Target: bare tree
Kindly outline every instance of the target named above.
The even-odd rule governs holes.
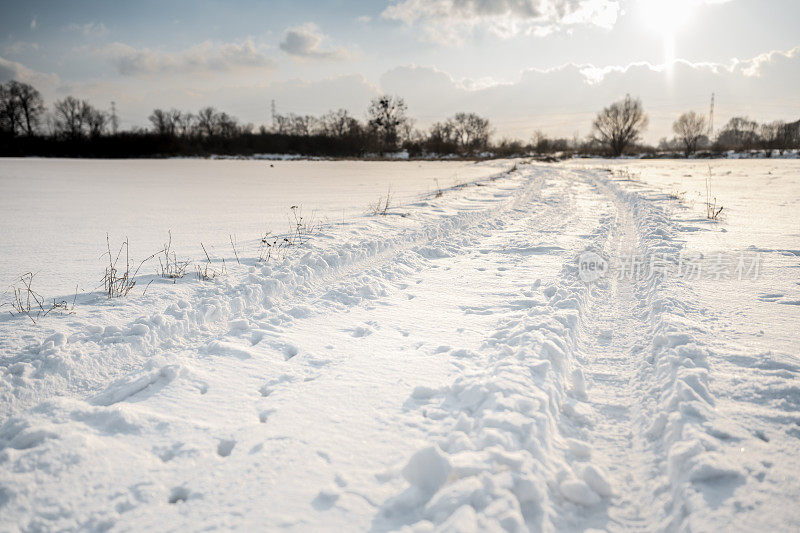
[[[305,136],[311,136],[317,124],[317,119],[310,115],[299,115],[291,114],[291,130],[294,135]]]
[[[279,134],[299,136],[309,136],[315,133],[320,128],[324,134],[326,127],[324,122],[311,115],[299,115],[292,113],[284,115],[275,115],[275,132]]]
[[[750,150],[758,143],[758,123],[746,117],[733,117],[728,122],[719,135],[717,140],[718,144],[729,149],[740,150]]]
[[[765,123],[760,126],[760,134],[761,146],[765,151],[766,157],[771,157],[773,150],[777,149],[782,150],[782,140],[786,124],[782,121],[776,121],[769,123]]]
[[[83,135],[84,126],[86,115],[85,110],[86,102],[83,102],[71,96],[68,96],[62,100],[55,102],[54,106],[56,126],[57,131],[72,138],[77,138]]]
[[[200,133],[208,136],[212,136],[216,134],[216,117],[217,113],[215,109],[209,106],[201,109],[197,115],[197,126]]]
[[[340,109],[336,111],[330,111],[320,118],[321,129],[324,134],[331,137],[341,138],[352,135],[360,130],[360,126],[357,119],[353,117],[344,109]]]
[[[241,131],[237,119],[224,112],[222,112],[215,115],[214,118],[215,128],[219,135],[226,137],[233,137]]]
[[[524,155],[525,151],[525,147],[522,142],[517,139],[507,137],[503,137],[494,147],[494,151],[499,155],[507,157]]]
[[[401,124],[399,128],[399,139],[400,143],[412,143],[420,139],[423,135],[415,127],[416,120],[412,118],[409,118]]]
[[[8,85],[8,90],[12,99],[15,100],[19,115],[18,120],[21,129],[29,136],[34,135],[39,126],[42,115],[44,112],[44,106],[41,94],[32,85],[15,81],[11,81]]]
[[[430,127],[429,137],[436,142],[451,144],[457,144],[457,136],[454,124],[449,120],[435,123]]]
[[[402,127],[408,120],[406,113],[407,107],[403,99],[399,97],[385,95],[373,99],[370,104],[368,111],[368,124],[371,130],[376,134],[381,152],[392,151],[396,149]]]
[[[20,111],[18,103],[10,88],[10,84],[0,84],[0,131],[6,132],[15,135],[20,122]]]
[[[545,133],[540,130],[536,130],[533,134],[531,140],[531,145],[534,150],[536,154],[540,155],[549,151],[550,146],[550,142]]]
[[[464,151],[469,152],[481,151],[487,147],[490,133],[489,120],[481,117],[474,113],[458,113],[451,119],[457,141]]]
[[[800,147],[800,120],[792,123],[784,124],[781,130],[781,133],[779,141],[779,149],[782,155],[785,150],[795,147]]]
[[[697,149],[698,143],[707,130],[707,125],[705,117],[694,112],[693,111],[681,114],[677,120],[673,123],[672,128],[681,143],[683,144],[685,153],[687,157],[694,153]]]
[[[179,112],[174,118],[176,130],[179,135],[183,137],[188,137],[194,129],[196,125],[196,118],[194,114],[187,112]]]
[[[289,134],[289,131],[291,127],[291,121],[289,116],[277,114],[274,118],[273,131],[278,134],[281,135]]]
[[[638,98],[634,99],[627,95],[624,99],[614,103],[598,114],[593,123],[593,139],[607,147],[615,157],[620,156],[628,146],[636,141],[647,126],[649,120],[643,109],[641,102]]]
[[[172,121],[170,113],[161,109],[155,109],[148,118],[152,125],[155,133],[159,135],[170,135],[174,134],[174,125]]]
[[[94,137],[100,136],[105,133],[110,119],[108,114],[94,107],[85,100],[79,100],[71,96],[68,96],[62,100],[55,102],[54,107],[55,119],[54,126],[55,132],[74,139],[88,135]]]
[[[109,115],[101,110],[95,108],[84,101],[83,104],[84,122],[91,137],[97,137],[104,134],[109,123]]]

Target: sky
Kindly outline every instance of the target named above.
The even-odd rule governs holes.
[[[0,81],[16,79],[36,85],[48,103],[72,94],[108,111],[114,100],[122,128],[148,125],[147,117],[154,108],[198,109],[209,104],[254,125],[270,125],[273,99],[278,113],[319,114],[342,107],[363,119],[370,99],[382,93],[403,96],[419,129],[462,110],[476,112],[491,119],[495,141],[506,136],[527,139],[538,129],[552,136],[587,136],[595,113],[627,93],[640,98],[651,119],[644,139],[653,142],[671,135],[671,124],[682,111],[708,112],[712,92],[716,95],[714,124],[718,130],[730,117],[744,115],[759,121],[800,120],[800,0],[391,0],[386,2],[359,0],[273,2],[269,1],[145,0],[136,2],[0,0]]]

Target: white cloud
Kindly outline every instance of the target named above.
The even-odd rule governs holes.
[[[773,50],[767,53],[761,54],[749,60],[737,62],[736,67],[740,68],[744,75],[758,77],[761,75],[763,67],[795,58],[800,56],[800,45],[790,50],[786,51]]]
[[[611,66],[599,67],[592,65],[576,65],[588,83],[593,84],[602,82],[606,76],[613,74],[623,74],[634,68],[645,68],[658,73],[670,72],[677,68],[686,67],[696,70],[704,70],[714,74],[720,74],[724,73],[744,77],[762,77],[762,71],[768,67],[790,62],[795,58],[800,59],[800,45],[787,51],[775,50],[760,54],[752,58],[745,60],[733,59],[727,63],[713,62],[691,62],[684,60],[677,60],[671,65],[662,64],[656,65],[646,62],[637,62],[622,66],[615,65]]]
[[[182,51],[174,52],[157,51],[144,48],[139,49],[123,43],[112,43],[102,50],[111,60],[120,75],[143,75],[177,73],[207,73],[217,71],[227,71],[245,68],[256,68],[273,69],[276,61],[263,53],[250,39],[239,43],[216,43],[207,41],[196,46]]]
[[[334,48],[323,48],[323,44],[325,37],[314,23],[307,23],[303,25],[287,29],[279,45],[280,49],[296,59],[309,59],[332,60],[346,59],[350,56],[347,51],[342,47]]]
[[[402,0],[384,9],[382,15],[385,19],[401,21],[409,26],[419,24],[429,40],[444,44],[457,44],[476,34],[487,34],[503,38],[508,38],[520,34],[546,35],[562,27],[577,25],[591,25],[609,29],[615,24],[620,11],[620,3],[615,0]]]
[[[38,17],[34,16],[31,21],[30,24],[30,28],[31,30],[35,30],[37,27],[37,18]]]
[[[0,82],[15,80],[29,83],[41,89],[43,86],[48,88],[54,86],[59,83],[59,78],[57,74],[52,73],[48,74],[35,71],[26,67],[20,63],[0,57]]]
[[[83,24],[72,23],[66,26],[65,30],[69,31],[82,33],[85,37],[101,37],[106,35],[109,32],[103,23],[91,22]]]
[[[736,60],[721,63],[677,61],[671,65],[656,65],[644,62],[599,67],[589,64],[566,64],[552,69],[528,69],[513,83],[484,80],[456,80],[448,74],[433,67],[407,66],[395,68],[385,73],[380,79],[382,91],[403,96],[409,105],[409,111],[423,127],[459,111],[474,111],[490,118],[499,135],[511,135],[527,138],[537,128],[549,134],[570,137],[577,131],[588,133],[591,121],[597,111],[628,93],[640,97],[652,121],[646,138],[655,143],[659,137],[671,135],[671,122],[682,112],[690,110],[705,112],[712,92],[717,96],[716,122],[721,125],[734,115],[750,115],[754,120],[767,121],[779,119],[796,120],[800,117],[800,100],[791,97],[791,88],[800,86],[800,47],[786,51],[772,51],[744,61]]]

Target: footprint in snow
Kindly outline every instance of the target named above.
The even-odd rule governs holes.
[[[330,464],[331,462],[330,455],[325,452],[319,450],[315,453],[327,463]]]
[[[283,353],[286,361],[294,357],[299,354],[299,350],[296,346],[286,343],[283,348]]]
[[[250,455],[254,455],[261,452],[262,451],[264,447],[263,443],[258,443],[251,448],[249,452]]]
[[[218,444],[217,448],[217,452],[220,457],[229,457],[236,444],[236,441],[231,439],[227,439],[225,440],[221,440]]]
[[[183,449],[183,443],[177,443],[168,448],[159,447],[153,448],[153,453],[157,455],[162,461],[162,462],[166,463],[172,460],[176,457],[184,454],[188,452]]]
[[[283,374],[278,377],[271,380],[259,388],[260,396],[266,397],[270,395],[274,390],[276,386],[282,383],[286,382],[290,382],[295,380],[294,376],[287,374]]]
[[[308,357],[308,363],[312,366],[316,368],[320,368],[328,365],[334,362],[330,359],[314,357]]]
[[[190,496],[190,491],[185,487],[180,486],[173,488],[168,499],[168,503],[173,504],[182,503],[188,500]]]
[[[371,328],[363,326],[358,326],[350,330],[353,337],[358,338],[365,337],[372,334],[374,332]]]
[[[249,359],[253,357],[253,353],[245,347],[234,343],[217,340],[213,340],[205,346],[205,352],[211,355],[230,356],[243,360]]]
[[[338,500],[340,495],[338,491],[334,489],[321,489],[317,495],[311,503],[314,508],[319,511],[327,510],[334,506]]]
[[[254,346],[261,342],[270,332],[263,329],[257,329],[252,331],[250,339],[251,346]]]

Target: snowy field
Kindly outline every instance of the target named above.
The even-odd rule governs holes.
[[[203,257],[201,241],[214,256],[233,258],[230,239],[233,235],[246,246],[268,232],[285,233],[290,225],[290,206],[298,205],[306,219],[319,224],[337,223],[363,214],[381,197],[390,192],[394,201],[402,204],[437,189],[449,187],[497,172],[493,163],[449,162],[270,161],[181,159],[161,160],[83,160],[30,158],[26,159],[3,159],[0,165],[0,211],[4,215],[0,245],[0,292],[22,274],[33,270],[38,290],[48,297],[73,296],[77,283],[81,292],[95,290],[103,276],[107,234],[116,248],[128,237],[133,258],[141,260],[162,248],[171,229],[173,249],[181,256],[195,260]],[[143,271],[152,275],[157,268],[147,264]]]
[[[3,161],[2,275],[38,268],[51,289],[68,295],[75,278],[89,284],[107,231],[120,240],[127,232],[133,246],[158,247],[170,227],[179,252],[198,261],[197,237],[214,242],[214,268],[227,270],[206,282],[190,274],[174,283],[148,273],[125,299],[105,300],[98,292],[81,294],[72,314],[56,311],[34,323],[25,316],[0,317],[0,525],[7,530],[188,530],[392,531],[626,531],[797,530],[800,526],[800,359],[796,338],[800,317],[800,161],[711,161],[711,191],[722,210],[717,221],[706,220],[707,161],[589,161],[553,165],[493,163],[369,163],[177,161],[182,171],[126,186],[97,188],[103,161],[87,179],[87,162]],[[275,210],[299,203],[326,221],[307,241],[259,262],[258,235],[287,216],[261,209],[262,199]],[[384,216],[362,214],[388,186],[377,175],[390,177],[399,202]],[[255,179],[273,169],[293,178],[287,194],[273,181]],[[160,162],[130,162],[135,175]],[[227,240],[236,232],[241,265]],[[444,187],[471,182],[436,194],[433,177]],[[26,163],[41,165],[33,176]]]

